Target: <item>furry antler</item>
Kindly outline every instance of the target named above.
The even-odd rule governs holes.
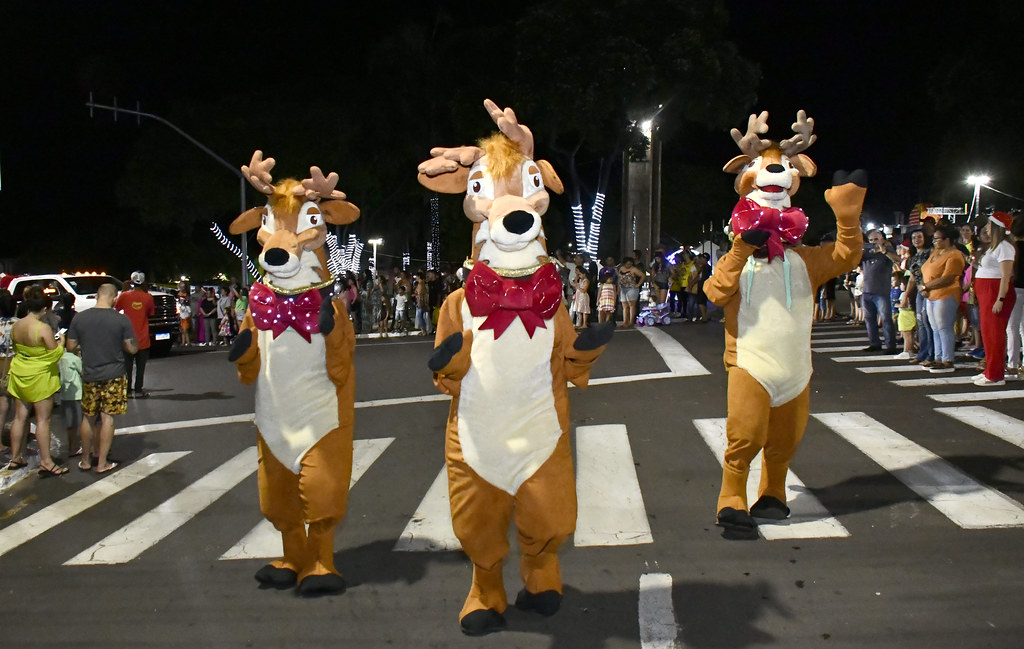
[[[275,166],[275,160],[272,158],[262,159],[262,150],[256,150],[253,155],[249,164],[241,166],[241,171],[250,184],[258,191],[269,196],[273,194],[272,177],[269,171]]]
[[[311,201],[318,201],[322,199],[338,199],[342,200],[346,198],[346,193],[334,189],[339,181],[339,175],[332,171],[326,178],[318,166],[311,166],[310,171],[310,177],[301,181],[301,186],[292,189],[295,195],[302,196]]]
[[[462,146],[452,148],[438,147],[432,148],[430,152],[432,158],[418,165],[418,172],[430,177],[457,171],[461,167],[470,167],[485,153],[481,148],[474,146]]]
[[[759,135],[768,133],[768,111],[763,111],[758,115],[751,114],[748,119],[747,131],[744,135],[736,128],[731,129],[730,134],[742,152],[752,159],[757,157],[760,153],[771,145],[770,140],[760,138]]]
[[[805,110],[799,110],[797,114],[797,121],[790,126],[796,135],[789,139],[780,142],[779,146],[784,154],[791,157],[809,148],[816,140],[817,136],[812,133],[814,125],[814,118],[807,118]]]
[[[499,129],[504,135],[517,144],[521,154],[532,159],[534,151],[534,138],[529,128],[519,123],[513,110],[509,107],[502,110],[491,99],[485,99],[484,106]]]

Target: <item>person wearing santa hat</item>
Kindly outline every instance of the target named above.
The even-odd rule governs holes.
[[[982,338],[985,354],[985,371],[973,378],[973,384],[984,387],[1005,385],[1006,330],[1008,321],[1015,303],[1016,295],[1011,285],[1016,250],[1010,235],[1012,216],[1006,212],[994,211],[984,228],[991,242],[983,255],[975,276],[975,291],[978,301]]]

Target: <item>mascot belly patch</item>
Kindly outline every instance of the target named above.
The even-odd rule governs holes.
[[[463,322],[472,322],[474,338],[470,368],[463,380],[459,411],[459,437],[466,462],[484,479],[512,495],[551,455],[562,432],[557,417],[552,389],[551,356],[553,345],[553,324],[549,319],[546,328],[536,328],[531,339],[520,321],[516,320],[495,340],[493,331],[479,329],[485,318],[471,316],[468,308],[463,302]]]
[[[748,371],[769,393],[772,407],[786,403],[801,393],[807,385],[811,375],[811,352],[808,345],[812,321],[813,293],[805,263],[799,254],[787,249],[784,263],[768,263],[766,259],[750,257],[742,272],[739,285],[741,302],[738,309],[736,349],[738,366]]]
[[[285,330],[275,340],[271,330],[260,330],[258,334],[258,344],[263,354],[256,390],[256,423],[265,442],[282,464],[297,474],[301,467],[301,459],[325,434],[339,427],[338,402],[334,385],[321,368],[325,354],[325,343],[322,336],[313,336],[309,343],[293,330]],[[303,395],[303,401],[296,401],[296,395]]]

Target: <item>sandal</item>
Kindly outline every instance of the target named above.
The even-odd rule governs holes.
[[[69,454],[69,458],[78,457],[79,457],[83,454],[83,450],[81,446],[73,453]]]
[[[87,472],[91,470],[92,466],[83,461],[79,461],[78,463],[78,467],[80,471]]]
[[[54,463],[52,467],[46,468],[41,465],[38,470],[38,475],[43,478],[63,475],[68,472],[68,468]]]
[[[103,474],[112,471],[119,466],[119,462],[110,462],[107,467],[102,469],[98,467],[96,469],[96,474]]]
[[[14,470],[26,467],[28,463],[23,459],[18,460],[12,458],[8,462],[4,468],[10,470]]]

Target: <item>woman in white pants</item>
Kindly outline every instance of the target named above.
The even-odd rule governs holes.
[[[1012,229],[1013,239],[1017,252],[1015,260],[1014,275],[1014,290],[1016,294],[1016,302],[1010,316],[1007,327],[1007,355],[1006,372],[1011,375],[1019,375],[1019,371],[1022,366],[1022,347],[1024,347],[1024,275],[1024,263],[1021,262],[1021,258],[1024,253],[1024,217],[1016,215],[1013,221]]]

